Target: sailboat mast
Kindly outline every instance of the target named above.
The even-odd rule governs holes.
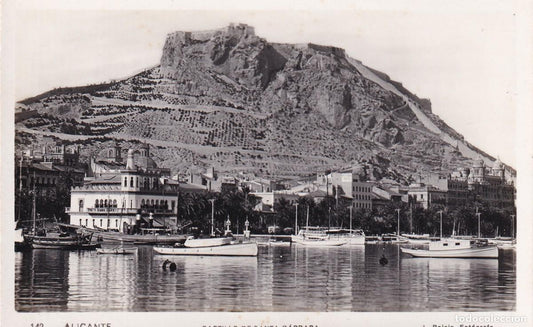
[[[306,220],[306,230],[308,230],[309,222],[309,205],[307,205],[307,209]]]

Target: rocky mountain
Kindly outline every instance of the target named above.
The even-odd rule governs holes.
[[[141,142],[151,143],[158,163],[179,172],[213,165],[218,171],[235,172],[248,171],[258,175],[301,176],[313,174],[321,170],[352,167],[371,179],[387,178],[405,182],[417,175],[432,172],[447,172],[468,164],[479,155],[489,164],[495,159],[474,147],[432,112],[430,100],[419,98],[381,72],[376,71],[349,57],[342,48],[312,44],[275,44],[255,35],[253,28],[245,25],[232,25],[223,29],[201,32],[178,32],[168,35],[159,64],[127,79],[110,83],[83,87],[58,89],[21,101],[18,106],[36,113],[16,124],[18,146],[23,147],[44,142],[51,138],[67,143],[84,144],[84,155],[88,156],[113,142],[119,142],[126,147]]]

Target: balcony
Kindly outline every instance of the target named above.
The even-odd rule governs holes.
[[[166,209],[144,208],[140,209],[136,208],[83,208],[79,211],[74,211],[69,207],[65,207],[65,213],[69,214],[74,213],[86,212],[90,214],[97,215],[108,215],[135,214],[140,213],[144,215],[148,215],[148,214],[152,213],[156,215],[161,214],[174,214],[174,210],[170,209]]]
[[[87,208],[87,212],[93,214],[134,214],[138,213],[138,209],[136,208]]]

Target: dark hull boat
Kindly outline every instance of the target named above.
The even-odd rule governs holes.
[[[31,245],[32,249],[52,249],[75,250],[93,250],[100,246],[97,244],[91,243],[92,234],[86,234],[66,235],[58,233],[50,233],[44,236],[30,235],[26,236],[27,240]]]

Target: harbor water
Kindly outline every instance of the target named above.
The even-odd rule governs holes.
[[[514,250],[500,250],[500,259],[436,259],[400,257],[399,245],[375,245],[322,248],[308,248],[294,244],[290,246],[261,246],[258,257],[208,257],[164,256],[155,254],[151,246],[140,246],[137,255],[97,255],[95,251],[34,250],[15,254],[15,309],[22,312],[47,311],[73,312],[88,311],[364,311],[497,311],[514,310],[516,303],[516,258]],[[172,272],[161,269],[165,258],[175,262],[178,270]],[[380,265],[379,260],[384,254],[388,261],[387,265]]]

